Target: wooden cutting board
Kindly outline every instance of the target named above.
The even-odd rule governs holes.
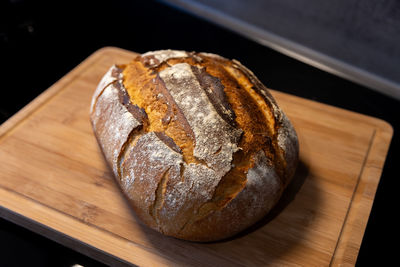
[[[323,266],[355,263],[373,201],[392,134],[392,126],[381,120],[286,94],[272,91],[276,99],[293,123],[298,133],[300,144],[300,164],[294,180],[273,212],[255,226],[236,237],[225,241],[205,244],[189,242],[163,236],[149,229],[137,220],[116,185],[99,149],[92,131],[89,119],[89,104],[95,88],[101,77],[113,63],[127,63],[134,57],[135,53],[116,48],[103,48],[96,52],[0,127],[0,215],[5,218],[106,263],[115,264],[131,263],[142,266],[180,265],[201,266],[255,266],[272,265]]]

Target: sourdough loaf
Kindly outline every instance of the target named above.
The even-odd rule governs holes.
[[[214,54],[167,50],[144,53],[128,64],[112,66],[102,79],[94,93],[90,110],[93,129],[106,159],[112,169],[119,184],[137,215],[145,224],[166,235],[193,241],[211,241],[230,237],[251,225],[267,214],[276,203],[294,174],[298,158],[298,142],[296,133],[290,122],[266,88],[252,72],[235,60],[229,60]]]

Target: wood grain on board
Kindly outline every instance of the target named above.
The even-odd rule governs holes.
[[[30,229],[106,263],[130,263],[142,266],[178,265],[209,266],[244,265],[248,266],[279,265],[323,266],[355,263],[373,201],[392,134],[390,125],[381,120],[308,100],[275,91],[271,91],[278,103],[290,118],[298,133],[300,144],[300,163],[294,180],[275,209],[259,223],[237,236],[225,241],[204,244],[184,241],[163,236],[141,224],[135,217],[113,179],[93,134],[89,118],[89,107],[92,95],[100,79],[111,65],[127,63],[136,55],[132,52],[110,47],[101,49],[96,52],[0,127],[0,216]]]

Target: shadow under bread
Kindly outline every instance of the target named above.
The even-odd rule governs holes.
[[[295,198],[297,194],[300,190],[309,174],[309,169],[303,161],[299,160],[299,162],[292,180],[283,192],[280,198],[276,204],[270,211],[270,212],[257,222],[239,233],[229,238],[217,241],[207,243],[224,242],[233,240],[247,235],[263,227],[274,219],[285,210],[285,209]]]

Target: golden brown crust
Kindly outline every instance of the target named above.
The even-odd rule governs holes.
[[[99,84],[92,101],[91,118],[94,130],[107,160],[112,167],[122,190],[126,194],[138,216],[149,226],[167,235],[189,240],[210,241],[228,237],[244,229],[257,221],[271,209],[294,174],[298,158],[298,143],[296,134],[290,122],[265,87],[252,72],[235,60],[231,61],[213,54],[168,50],[149,52],[139,56],[126,66],[112,67]]]

